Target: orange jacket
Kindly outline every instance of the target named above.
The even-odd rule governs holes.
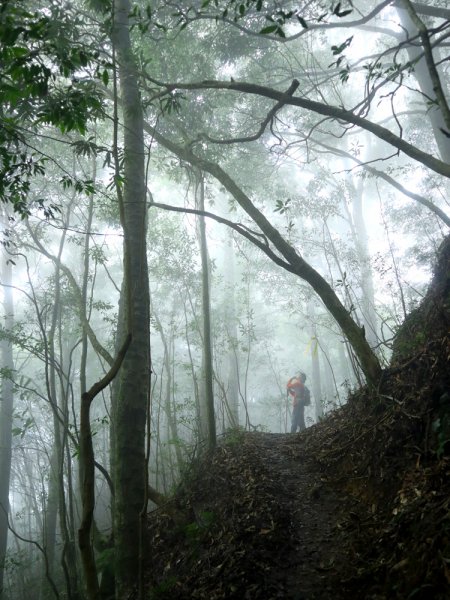
[[[304,385],[302,381],[299,377],[292,377],[288,382],[286,387],[289,394],[292,397],[293,405],[294,406],[298,405],[304,389]]]

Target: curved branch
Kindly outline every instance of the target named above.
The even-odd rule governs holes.
[[[422,3],[411,2],[413,9],[419,14],[436,17],[441,19],[450,20],[450,10],[445,8],[437,7],[430,6]],[[393,6],[397,6],[400,2],[396,2]]]
[[[338,323],[353,348],[368,382],[373,386],[377,385],[381,376],[381,367],[379,361],[366,340],[364,330],[358,326],[331,286],[296,250],[280,233],[270,222],[238,185],[220,166],[204,158],[199,157],[189,148],[180,146],[166,138],[146,122],[143,128],[159,143],[183,160],[209,173],[219,181],[257,225],[274,246],[290,265],[288,270],[307,282],[319,296],[325,306]]]
[[[342,156],[351,160],[372,174],[384,180],[406,196],[416,201],[424,206],[432,212],[439,218],[450,228],[450,217],[441,209],[432,202],[423,196],[410,191],[399,183],[389,175],[370,166],[344,150],[330,146],[322,142],[315,140],[311,140],[313,144],[318,145],[324,148],[335,155]]]
[[[358,126],[372,133],[377,137],[439,174],[450,178],[450,165],[417,148],[389,130],[369,120],[343,108],[298,97],[292,97],[283,92],[264,86],[244,82],[207,80],[202,82],[166,84],[165,86],[168,91],[179,89],[222,89],[266,97],[291,105],[295,106],[351,124]]]
[[[181,207],[177,207],[161,203],[150,202],[149,207],[154,207],[169,211],[193,214],[210,218],[222,224],[226,225],[237,232],[259,248],[274,262],[285,269],[293,273],[295,273],[290,263],[284,261],[276,254],[272,251],[268,245],[266,236],[263,234],[249,230],[245,225],[233,222],[229,220],[209,212],[200,210]],[[265,241],[264,243],[255,236],[261,236]]]
[[[345,21],[341,20],[333,23],[315,23],[306,21],[307,27],[292,35],[284,38],[276,35],[261,35],[259,31],[255,31],[242,25],[230,18],[224,17],[219,17],[215,14],[198,14],[192,18],[186,18],[186,24],[199,20],[218,20],[234,27],[245,34],[255,36],[259,36],[269,40],[281,43],[287,43],[295,40],[312,31],[318,30],[340,28],[358,27],[363,25],[371,20],[393,1],[391,0],[384,0],[365,16],[352,21]]]
[[[266,117],[262,122],[259,129],[255,134],[245,137],[226,139],[216,139],[204,134],[199,134],[199,139],[208,141],[212,143],[221,144],[230,144],[250,142],[259,139],[264,132],[267,126],[273,119],[278,111],[286,104],[285,101],[280,100],[275,105],[268,113]],[[294,80],[288,89],[285,94],[292,97],[299,85],[299,81]]]

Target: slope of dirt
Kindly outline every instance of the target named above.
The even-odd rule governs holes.
[[[346,405],[301,434],[230,433],[212,454],[203,457],[194,466],[171,503],[153,512],[149,519],[148,582],[150,598],[227,600],[260,599],[324,600],[329,599],[450,599],[450,238],[442,249],[435,276],[423,305],[404,326],[395,351],[393,364],[377,391],[362,390],[351,397]]]

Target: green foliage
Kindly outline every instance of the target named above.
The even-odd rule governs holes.
[[[82,139],[72,142],[71,146],[77,156],[83,156],[87,157],[96,156],[102,153],[108,152],[108,149],[106,147],[97,145],[93,136],[86,139]]]
[[[0,11],[0,62],[2,68],[0,82],[0,201],[11,203],[15,211],[22,215],[29,214],[28,198],[31,178],[44,175],[47,159],[41,153],[34,141],[30,142],[37,125],[44,124],[55,126],[63,133],[74,131],[85,134],[88,121],[102,114],[102,100],[93,80],[83,81],[83,73],[87,70],[101,66],[98,49],[89,47],[81,35],[83,23],[76,10],[50,3],[39,11],[23,0],[3,0]],[[102,70],[97,73],[105,84],[105,62]],[[55,206],[46,211],[46,216],[52,216]],[[36,204],[44,208],[44,200],[40,199]]]
[[[73,188],[76,193],[82,193],[88,195],[93,195],[95,192],[95,188],[93,180],[84,180],[75,179],[65,174],[60,180],[63,189],[65,190]]]
[[[238,426],[240,427],[234,427],[227,430],[225,434],[224,440],[227,445],[232,446],[241,445],[246,432],[244,427]]]
[[[332,44],[331,48],[333,55],[338,55],[340,54],[346,49],[350,46],[354,36],[350,36],[343,42],[337,46]]]
[[[13,437],[19,437],[19,435],[22,440],[27,433],[27,432],[35,427],[36,424],[34,418],[30,416],[26,416],[27,409],[18,414],[14,415],[16,423],[18,420],[21,423],[12,428],[12,433]]]
[[[338,56],[337,60],[329,64],[328,68],[334,67],[339,68],[343,65],[339,73],[339,77],[342,83],[346,83],[348,81],[351,69],[348,63],[343,63],[346,61],[346,57],[343,53],[346,49],[350,47],[354,36],[350,36],[339,45],[332,45],[331,48],[332,53],[334,56]]]
[[[96,563],[99,571],[101,572],[109,568],[113,568],[114,564],[115,552],[114,547],[107,547],[98,552],[96,559]]]
[[[202,10],[208,9],[213,5],[218,12],[217,17],[224,19],[231,18],[236,22],[247,17],[255,15],[263,15],[263,17],[272,24],[264,27],[258,32],[264,35],[273,34],[282,38],[286,37],[284,27],[290,23],[299,24],[306,30],[309,25],[299,9],[289,10],[279,9],[273,12],[273,3],[262,0],[229,0],[224,3],[220,3],[219,0],[204,0],[201,7]],[[342,9],[342,1],[331,5],[328,11],[320,14],[315,20],[318,22],[322,21],[329,15],[333,15],[339,18],[345,17],[353,12],[352,2],[348,0],[345,4],[350,7],[346,9]],[[187,21],[185,21],[183,26],[187,26]]]
[[[291,204],[291,199],[289,198],[285,200],[279,199],[276,200],[276,207],[273,212],[279,212],[280,214],[284,214],[289,208],[290,202]]]
[[[287,10],[280,8],[274,11],[274,3],[261,0],[227,0],[223,2],[216,0],[203,0],[200,11],[209,11],[214,7],[216,14],[216,20],[223,19],[229,19],[235,22],[245,19],[254,21],[255,17],[259,23],[258,17],[267,20],[270,24],[260,28],[259,33],[263,35],[273,34],[281,38],[286,38],[285,26],[291,24],[300,24],[303,29],[308,28],[308,23],[305,17],[305,8]],[[353,12],[352,1],[348,0],[345,4],[350,8],[342,8],[342,2],[332,4],[328,10],[316,16],[313,20],[317,22],[323,21],[327,16],[331,15],[341,18],[347,16]],[[178,11],[172,15],[179,18],[176,26],[180,26],[180,30],[185,28],[189,24],[191,15],[195,13],[193,6],[183,10]]]
[[[412,63],[408,62],[404,64],[396,62],[385,64],[380,59],[375,61],[366,63],[363,67],[366,72],[366,80],[374,82],[380,79],[395,80],[400,75],[405,72],[408,74],[412,71]]]
[[[169,598],[171,592],[177,583],[177,577],[173,576],[166,579],[151,589],[149,596],[150,600],[158,600],[164,598]]]
[[[165,33],[168,29],[167,26],[162,23],[157,19],[153,10],[150,4],[148,4],[143,7],[136,5],[133,7],[130,16],[137,25],[139,32],[143,34],[147,33],[151,26],[153,26],[157,29]],[[177,12],[174,16],[178,16],[181,14]],[[184,26],[186,26],[188,22],[184,22]]]
[[[0,379],[6,379],[12,381],[13,381],[14,374],[14,370],[4,366],[3,366],[1,367],[0,368]],[[3,331],[0,331],[0,339],[6,339],[4,338],[7,337],[2,335]]]
[[[199,545],[216,520],[216,517],[214,513],[210,511],[201,511],[198,515],[196,521],[189,523],[183,527],[183,532],[189,543],[195,547]]]
[[[178,114],[181,109],[181,101],[186,98],[181,92],[175,91],[166,96],[160,100],[160,105],[162,113],[169,115],[174,112]]]
[[[353,11],[352,9],[342,10],[341,9],[342,3],[338,2],[331,10],[334,15],[340,18],[342,18],[352,13]],[[352,5],[351,1],[349,4]]]

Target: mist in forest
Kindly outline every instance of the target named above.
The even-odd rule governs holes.
[[[450,119],[445,42],[450,21],[449,11],[436,2],[280,2],[249,0],[131,3],[127,0],[3,0],[0,16],[0,179],[2,248],[0,279],[2,289],[0,439],[0,600],[126,598],[133,588],[144,598],[141,516],[172,494],[194,459],[215,448],[230,430],[290,433],[293,405],[287,382],[302,371],[312,398],[304,410],[306,428],[346,403],[349,393],[367,383],[374,385],[389,362],[396,330],[426,292],[432,261],[449,227]],[[115,577],[112,594],[105,589],[111,564]]]

